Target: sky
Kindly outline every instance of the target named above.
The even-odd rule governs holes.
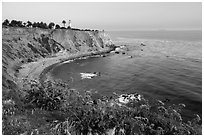
[[[2,21],[6,19],[10,21],[14,19],[16,20],[20,20],[24,22],[30,21],[33,22],[40,22],[42,21],[48,23],[53,22],[62,26],[62,20],[72,20],[72,27],[77,28],[86,28],[103,30],[163,30],[167,29],[171,30],[184,29],[202,29],[202,3],[178,2],[164,3],[156,2],[152,3],[148,2],[143,3],[139,2],[108,2],[104,3],[100,2],[93,3],[89,2],[78,2],[74,3],[68,2],[27,2],[2,2]]]

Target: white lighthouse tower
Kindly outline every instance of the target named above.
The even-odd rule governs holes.
[[[69,20],[68,28],[71,28],[71,20]]]

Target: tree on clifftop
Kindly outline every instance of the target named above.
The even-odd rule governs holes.
[[[62,22],[64,25],[65,28],[66,21],[64,19]]]
[[[48,27],[46,23],[40,22],[40,26],[39,27],[44,29],[48,29]]]
[[[20,21],[12,20],[10,24],[11,27],[23,27],[22,21]]]
[[[2,23],[2,25],[8,26],[9,24],[9,20],[7,19],[3,21],[5,22]]]
[[[36,28],[37,27],[37,23],[35,21],[32,25],[33,28]]]
[[[48,28],[51,29],[53,28],[55,24],[52,22],[50,24],[49,22]]]
[[[27,21],[27,27],[33,26],[31,25],[33,24],[29,21]]]
[[[55,29],[60,29],[60,26],[57,24],[56,23]]]

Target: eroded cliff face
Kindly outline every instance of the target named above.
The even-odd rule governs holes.
[[[2,80],[3,88],[9,88],[14,81],[15,83],[16,75],[21,65],[27,63],[39,60],[39,59],[54,56],[57,54],[55,53],[66,52],[67,54],[71,54],[82,52],[90,52],[107,50],[111,48],[113,44],[108,35],[103,32],[99,31],[83,31],[67,29],[61,29],[53,30],[34,28],[15,28],[10,27],[6,28],[2,28],[2,74],[3,72]]]

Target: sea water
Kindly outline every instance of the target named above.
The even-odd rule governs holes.
[[[175,104],[182,103],[186,104],[186,108],[183,113],[184,117],[188,118],[194,114],[202,115],[202,46],[201,31],[166,31],[162,32],[156,31],[146,31],[142,32],[140,31],[122,32],[118,31],[116,32],[108,32],[115,43],[119,45],[126,45],[129,49],[125,55],[121,54],[112,54],[106,57],[93,57],[86,59],[79,60],[69,63],[63,63],[52,70],[51,74],[56,79],[60,79],[66,82],[68,82],[71,87],[76,89],[83,94],[84,91],[98,92],[99,94],[104,95],[111,96],[114,92],[118,94],[129,93],[134,93],[136,92],[145,96],[146,98],[151,99],[169,100],[169,104]],[[95,72],[100,72],[100,75],[89,79],[85,79],[80,76],[83,73],[91,74]],[[141,46],[141,42],[145,44],[145,46]]]

